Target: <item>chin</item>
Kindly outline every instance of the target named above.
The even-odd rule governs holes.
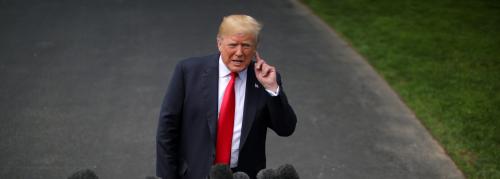
[[[244,69],[238,68],[233,68],[229,70],[232,72],[240,72]]]
[[[233,67],[229,69],[231,70],[229,71],[235,72],[239,72],[243,71],[246,67]]]

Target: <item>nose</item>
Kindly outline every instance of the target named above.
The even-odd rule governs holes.
[[[234,54],[238,57],[241,57],[243,55],[242,48],[241,46],[238,46],[236,50],[236,53]]]

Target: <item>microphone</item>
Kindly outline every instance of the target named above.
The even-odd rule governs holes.
[[[282,179],[299,179],[299,176],[297,172],[294,167],[290,164],[286,164],[279,166],[276,170],[277,175]]]
[[[80,170],[74,173],[70,176],[69,175],[68,179],[99,179],[98,177],[92,170],[88,169],[83,169],[85,170]]]
[[[250,179],[248,175],[246,173],[242,172],[237,172],[233,174],[233,179]]]
[[[256,178],[259,179],[275,179],[277,178],[276,171],[273,169],[263,169],[261,170],[257,173],[257,174]]]
[[[160,177],[152,176],[146,176],[145,179],[162,179]]]
[[[233,174],[229,166],[228,165],[220,164],[215,164],[217,165],[213,165],[210,171],[209,178],[212,179],[233,179]]]

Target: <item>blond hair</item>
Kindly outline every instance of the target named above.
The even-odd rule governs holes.
[[[228,35],[233,35],[241,33],[244,34],[250,34],[254,35],[255,39],[258,39],[259,33],[262,27],[262,25],[256,20],[252,17],[247,15],[231,15],[224,17],[220,25],[218,35],[217,33],[217,38],[221,38],[221,36]]]

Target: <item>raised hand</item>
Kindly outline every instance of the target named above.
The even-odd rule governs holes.
[[[270,65],[266,63],[264,59],[261,58],[258,52],[256,52],[256,60],[257,60],[255,64],[255,72],[257,80],[266,88],[264,89],[270,90],[274,92],[277,92],[278,84],[276,78],[276,71],[275,67]]]

